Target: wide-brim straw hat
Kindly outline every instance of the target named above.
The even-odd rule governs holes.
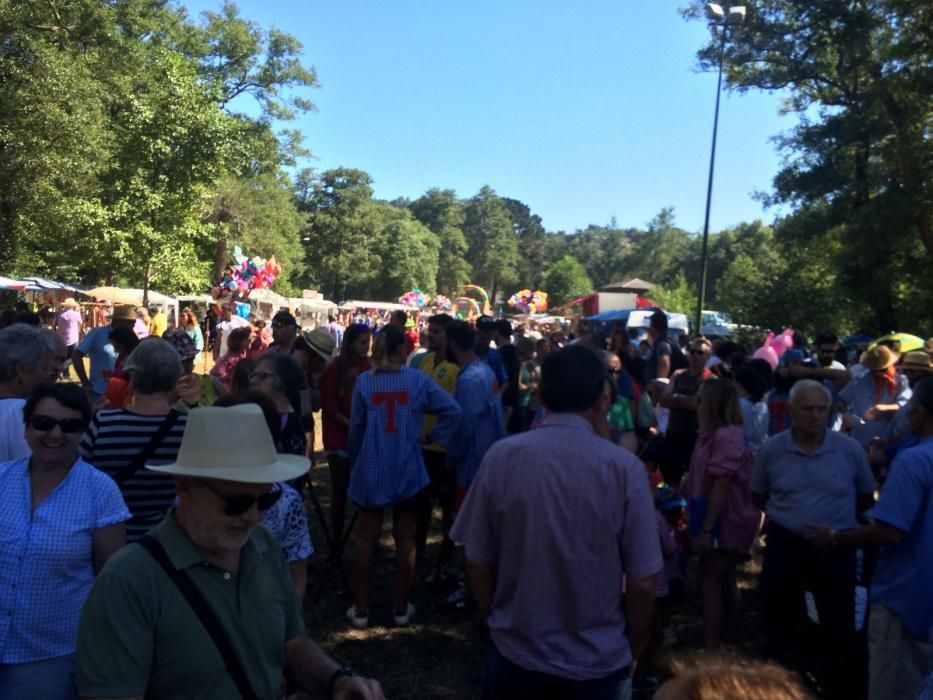
[[[79,308],[79,304],[74,298],[68,297],[62,303],[63,308]]]
[[[860,359],[861,364],[871,371],[876,371],[886,369],[894,365],[897,360],[896,354],[887,347],[882,345],[878,345],[866,351],[862,355]]]
[[[302,332],[302,338],[309,348],[313,350],[325,360],[330,360],[333,356],[334,351],[336,347],[336,340],[332,335],[322,328],[315,328],[315,329]]]
[[[310,459],[296,455],[277,454],[262,410],[257,404],[244,404],[231,407],[206,407],[192,409],[189,413],[183,438],[175,463],[155,466],[147,464],[147,470],[179,476],[224,480],[242,483],[269,483],[294,479],[306,473],[310,467]]]
[[[905,354],[902,359],[901,369],[917,371],[927,373],[933,373],[933,361],[928,353],[922,350],[917,351],[912,351]]]
[[[137,317],[136,312],[134,307],[130,305],[119,305],[114,307],[111,319],[113,321],[136,321]]]

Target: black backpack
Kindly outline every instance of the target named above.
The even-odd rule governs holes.
[[[688,367],[688,361],[686,356],[680,348],[677,343],[671,341],[665,338],[662,342],[667,343],[671,349],[671,375],[673,375],[674,371]]]

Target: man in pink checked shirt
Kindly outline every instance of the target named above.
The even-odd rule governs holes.
[[[652,498],[644,465],[629,452],[600,437],[594,428],[604,422],[608,408],[604,392],[606,376],[601,359],[590,350],[577,344],[548,355],[542,366],[541,399],[549,412],[539,429],[500,440],[488,450],[454,524],[450,537],[464,545],[471,587],[491,632],[483,697],[487,700],[520,697],[559,697],[563,699],[618,700],[629,697],[632,671],[650,636],[654,603],[654,577],[663,567]]]

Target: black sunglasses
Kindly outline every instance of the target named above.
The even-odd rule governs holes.
[[[81,432],[85,429],[84,421],[79,418],[57,419],[43,415],[33,415],[30,420],[30,424],[33,429],[42,432],[48,432],[58,426],[63,433],[72,434]]]
[[[688,352],[692,355],[706,355],[707,351],[706,350],[698,349],[693,349]]]
[[[220,492],[206,480],[201,480],[204,485],[224,502],[224,512],[226,516],[235,517],[247,512],[255,502],[260,512],[268,510],[277,502],[284,491],[280,489],[255,496],[247,494],[240,494],[226,495]]]

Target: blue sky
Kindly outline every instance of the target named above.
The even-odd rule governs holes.
[[[690,231],[702,230],[716,75],[695,72],[695,54],[708,35],[704,24],[682,20],[676,9],[687,0],[645,0],[640,3],[600,0],[513,0],[461,2],[328,0],[240,0],[241,16],[292,33],[304,44],[306,60],[317,69],[321,87],[305,93],[318,107],[297,122],[316,158],[309,164],[320,170],[342,166],[360,168],[372,175],[377,198],[417,197],[431,187],[450,188],[467,198],[487,183],[500,194],[524,201],[550,231],[571,231],[615,218],[620,226],[642,226],[663,207],[674,207],[677,224]],[[711,221],[712,230],[759,218],[770,222],[777,212],[763,210],[751,193],[769,188],[781,162],[769,138],[794,125],[794,117],[779,117],[780,96],[752,93],[723,95]],[[182,1],[192,15],[220,8],[219,0]]]

